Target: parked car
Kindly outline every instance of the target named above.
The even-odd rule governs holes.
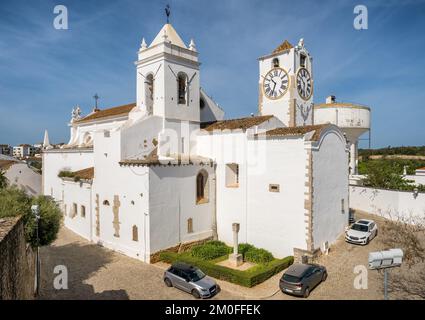
[[[279,285],[280,289],[283,293],[300,296],[307,298],[312,290],[319,284],[327,279],[327,271],[325,267],[320,265],[314,264],[300,264],[296,263],[296,264],[291,265],[283,275],[280,281]]]
[[[345,235],[345,240],[350,243],[366,245],[375,237],[376,237],[378,233],[378,229],[376,223],[372,220],[361,219],[355,222],[351,227],[346,230]]]
[[[204,274],[199,268],[189,265],[185,263],[178,262],[173,264],[170,268],[165,271],[163,279],[165,284],[169,287],[174,287],[186,292],[191,293],[196,299],[203,298],[209,298],[213,296],[219,292],[220,288],[215,281]]]

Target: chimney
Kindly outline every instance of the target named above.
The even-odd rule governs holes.
[[[333,95],[331,95],[327,97],[326,100],[326,104],[328,104],[335,103],[336,101],[336,97]]]

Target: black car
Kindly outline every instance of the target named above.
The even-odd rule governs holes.
[[[315,264],[294,264],[289,267],[280,280],[279,286],[282,292],[288,294],[300,296],[307,298],[312,290],[319,284],[327,279],[327,272],[326,267]]]

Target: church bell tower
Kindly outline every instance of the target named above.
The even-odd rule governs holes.
[[[270,54],[259,58],[259,113],[262,115],[274,115],[284,123],[284,125],[290,127],[308,125],[313,124],[313,85],[312,58],[305,48],[303,38],[295,47],[286,40],[280,45]]]

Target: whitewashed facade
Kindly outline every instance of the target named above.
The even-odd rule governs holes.
[[[312,60],[302,40],[295,48],[286,41],[271,54],[260,58],[259,115],[240,119],[224,120],[224,112],[200,87],[201,72],[194,40],[187,46],[170,24],[165,24],[149,47],[143,39],[136,62],[137,86],[137,103],[102,110],[96,109],[83,118],[79,107],[74,110],[70,125],[71,137],[68,144],[59,149],[45,149],[43,153],[43,192],[61,202],[66,226],[85,238],[143,261],[150,262],[152,255],[162,250],[184,243],[213,237],[232,244],[232,223],[240,223],[239,240],[267,249],[278,258],[299,253],[314,254],[325,242],[332,243],[342,233],[348,221],[348,153],[346,140],[339,128],[330,124],[314,125],[313,112],[313,81]]]

